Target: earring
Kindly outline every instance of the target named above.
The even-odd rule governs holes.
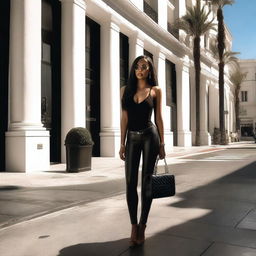
[[[150,80],[151,78],[151,71],[148,76],[149,78]]]

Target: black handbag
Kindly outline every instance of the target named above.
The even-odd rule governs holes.
[[[155,166],[153,175],[152,176],[152,197],[153,199],[166,197],[173,196],[174,196],[176,192],[175,185],[175,176],[171,174],[169,174],[169,171],[168,166],[166,162],[166,160],[164,157],[165,167],[165,173],[163,174],[157,174],[157,166],[159,158],[157,158]]]

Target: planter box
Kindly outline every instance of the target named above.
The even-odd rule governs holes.
[[[90,145],[81,146],[77,145],[68,145],[70,144],[66,145],[66,171],[69,172],[75,172],[86,171],[91,170],[91,164],[92,150],[92,146]]]

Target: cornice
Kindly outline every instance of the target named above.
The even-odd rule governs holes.
[[[161,27],[156,23],[145,13],[139,10],[129,1],[105,0],[101,0],[120,15],[153,39],[160,44],[174,53],[179,57],[183,57],[189,49],[172,35],[166,30]]]

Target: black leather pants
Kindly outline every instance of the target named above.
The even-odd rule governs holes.
[[[154,170],[154,166],[156,161],[157,156],[159,153],[159,135],[156,126],[151,126],[151,127],[141,131],[137,132],[128,131],[127,137],[127,141],[125,155],[125,163],[126,185],[127,190],[126,191],[127,202],[131,221],[131,224],[137,224],[138,195],[137,193],[138,175],[138,171],[140,160],[141,152],[143,158],[142,169],[141,202],[141,211],[140,224],[146,224],[148,216],[152,201],[151,194],[147,192],[150,191],[151,182],[151,178]]]

